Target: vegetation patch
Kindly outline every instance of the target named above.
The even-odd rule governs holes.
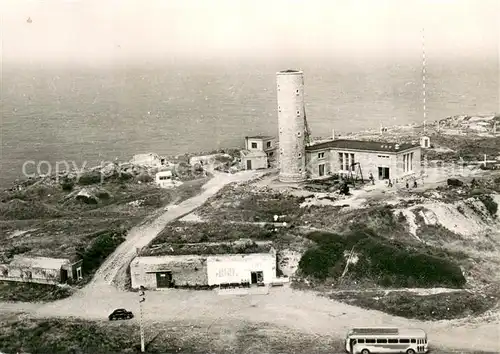
[[[441,159],[445,161],[458,161],[458,156],[462,157],[466,161],[475,161],[483,159],[483,154],[486,153],[491,156],[497,156],[500,152],[500,137],[473,139],[464,139],[463,137],[459,137],[440,135],[433,135],[431,138],[433,144],[436,145],[449,147],[453,147],[454,152],[440,152],[433,150],[427,151],[428,159]]]
[[[340,353],[345,351],[343,340],[328,336],[318,336],[314,334],[304,333],[287,328],[274,326],[267,323],[251,324],[240,321],[233,323],[226,323],[222,320],[207,327],[178,322],[148,324],[145,341],[147,353],[187,353],[191,354],[218,353],[223,354],[246,353],[262,353],[273,354],[284,353],[307,354],[313,353],[320,354]],[[140,353],[140,342],[138,325],[131,323],[113,323],[72,320],[53,320],[8,320],[0,321],[0,351],[8,353],[57,354],[71,354],[104,353],[109,354]],[[495,354],[477,351],[445,350],[434,347],[433,353],[440,354],[458,353],[463,354]]]
[[[304,200],[304,198],[297,197],[264,190],[257,192],[252,189],[252,186],[247,185],[243,186],[228,185],[218,193],[207,201],[196,213],[206,219],[214,220],[224,222],[274,222],[274,215],[285,216],[279,221],[294,222],[304,213],[304,209],[299,206]]]
[[[322,232],[312,232],[306,236],[317,244],[305,252],[299,263],[299,273],[304,277],[309,277],[323,282],[328,281],[336,282],[343,273],[347,261],[346,252],[354,251],[356,255],[356,261],[349,265],[349,269],[345,277],[349,281],[370,280],[381,286],[390,287],[434,287],[438,286],[459,288],[465,286],[466,280],[459,266],[452,261],[446,252],[423,245],[410,245],[394,240],[389,240],[379,236],[369,229],[360,228],[344,235]]]
[[[478,198],[485,206],[487,210],[493,218],[496,218],[498,209],[498,205],[493,199],[490,195],[480,195]]]
[[[269,253],[269,242],[276,249],[311,241],[304,239],[300,230],[267,223],[219,223],[211,221],[207,222],[189,222],[177,221],[167,225],[151,243],[142,250],[141,255],[162,255],[211,254],[244,253]]]
[[[376,206],[359,210],[359,209],[346,212],[341,210],[337,207],[313,207],[307,208],[301,217],[300,222],[316,228],[331,230],[338,233],[348,233],[360,228],[368,228],[374,230],[388,238],[395,237],[399,238],[404,237],[411,239],[404,223],[400,221],[403,216],[394,215],[394,207],[385,205],[383,206]]]
[[[96,237],[90,245],[85,248],[81,247],[76,252],[82,260],[82,267],[85,272],[86,278],[90,279],[94,273],[104,261],[125,239],[127,230],[121,229],[116,230],[108,230]]]
[[[166,226],[155,239],[151,244],[154,245],[165,243],[187,243],[232,241],[244,238],[248,238],[254,240],[273,240],[280,236],[286,235],[286,230],[281,228],[277,228],[277,232],[272,224],[257,225],[253,224],[223,223],[207,222],[187,222],[177,221]]]
[[[131,218],[127,219],[103,218],[63,218],[54,220],[36,220],[22,222],[16,221],[0,222],[0,261],[8,263],[15,254],[22,254],[28,256],[39,256],[57,258],[64,258],[73,256],[79,251],[88,247],[98,238],[108,234],[112,234],[116,232],[124,232],[136,223],[137,219]]]
[[[378,310],[393,315],[408,318],[423,320],[445,320],[479,315],[492,308],[498,303],[499,299],[498,294],[480,294],[463,291],[446,292],[437,294],[426,295],[422,295],[407,291],[394,291],[387,293],[380,291],[374,291],[370,292],[347,292],[330,294],[330,298],[346,303],[368,309]]]
[[[62,216],[63,213],[52,207],[43,203],[32,201],[27,201],[19,199],[13,199],[6,202],[0,202],[0,219],[7,220],[20,220],[41,219],[56,218]]]
[[[52,285],[32,283],[28,283],[5,281],[0,281],[0,301],[40,302],[45,302],[59,300],[68,297],[73,293],[71,288]]]

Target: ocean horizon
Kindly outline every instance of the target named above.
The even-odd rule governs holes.
[[[333,128],[340,133],[377,128],[382,124],[386,126],[423,122],[422,68],[421,59],[399,61],[340,60],[310,59],[238,63],[234,61],[226,63],[206,62],[202,64],[172,63],[137,66],[118,65],[101,69],[81,66],[40,67],[36,66],[23,67],[4,63],[2,74],[1,109],[1,166],[0,187],[4,188],[23,175],[22,168],[26,161],[41,162],[74,161],[79,167],[86,161],[88,167],[102,161],[127,160],[137,153],[154,152],[164,156],[242,146],[245,136],[255,134],[277,135],[277,113],[275,76],[277,71],[291,68],[304,70],[307,117],[313,136],[329,136]],[[428,121],[461,114],[492,114],[499,112],[499,69],[497,59],[489,61],[445,60],[429,62],[426,67],[426,97]]]

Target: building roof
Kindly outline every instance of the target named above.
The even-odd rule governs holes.
[[[241,150],[240,152],[241,156],[248,158],[255,157],[266,157],[267,155],[264,151],[258,150]]]
[[[249,139],[261,139],[263,140],[272,139],[276,138],[274,136],[262,135],[257,135],[253,136],[248,136],[244,138]]]
[[[241,239],[233,242],[224,242],[212,243],[208,242],[202,243],[185,243],[179,244],[165,243],[148,247],[140,252],[140,256],[166,256],[170,255],[174,256],[199,255],[213,255],[236,254],[270,253],[273,249],[273,243],[270,241],[254,241],[247,239]]]
[[[163,170],[165,171],[160,171],[156,173],[156,176],[172,176],[172,171],[170,170]]]
[[[311,145],[306,147],[306,151],[313,151],[325,149],[336,149],[357,150],[379,152],[386,152],[393,153],[400,152],[406,150],[416,148],[421,146],[406,143],[400,144],[393,142],[392,143],[376,141],[351,140],[349,139],[340,139],[338,140],[332,140]]]
[[[370,336],[370,337],[375,336],[390,336],[425,337],[426,334],[424,330],[417,328],[390,328],[379,327],[375,328],[355,328],[351,329],[348,333],[349,335]]]
[[[69,259],[54,258],[44,257],[27,257],[16,255],[14,255],[13,259],[9,265],[21,267],[39,268],[46,269],[61,269],[62,266],[70,263]]]
[[[280,74],[302,74],[303,72],[299,70],[293,69],[286,69],[288,70],[283,70],[278,72],[277,74],[279,75]]]

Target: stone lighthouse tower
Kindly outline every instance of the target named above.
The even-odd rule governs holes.
[[[305,160],[305,121],[304,88],[304,79],[302,71],[290,70],[277,72],[277,92],[278,114],[279,138],[279,167],[280,169],[279,180],[283,182],[301,182],[306,179]]]

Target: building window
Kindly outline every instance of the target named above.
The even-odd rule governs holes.
[[[408,153],[403,155],[403,172],[409,172],[413,171],[413,159],[414,153],[412,152],[413,153]]]
[[[325,153],[323,152],[319,153],[318,154],[318,159],[321,159],[325,157]]]
[[[267,148],[270,148],[271,147],[271,143],[269,140],[266,144]]]
[[[253,149],[257,149],[257,143],[256,142],[252,142],[251,144],[251,148]]]
[[[339,165],[341,170],[344,171],[348,171],[350,170],[355,158],[354,154],[350,153],[339,153]]]

